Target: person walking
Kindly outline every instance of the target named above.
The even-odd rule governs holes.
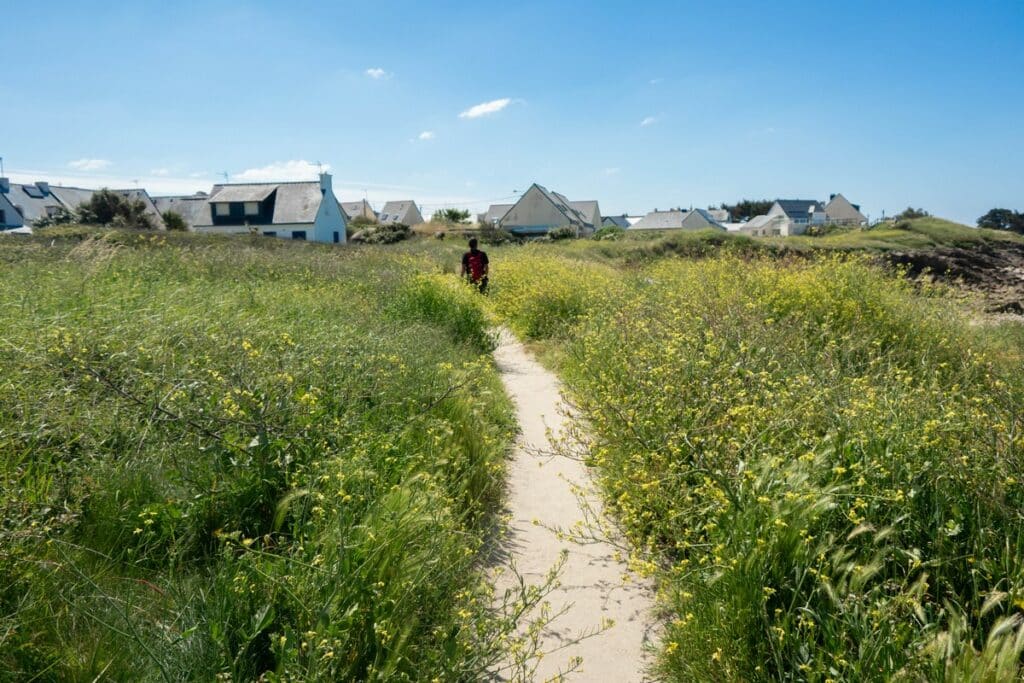
[[[478,242],[476,238],[469,239],[469,251],[462,255],[461,276],[466,277],[468,281],[478,287],[481,293],[486,293],[488,282],[489,261],[486,253],[477,248]]]

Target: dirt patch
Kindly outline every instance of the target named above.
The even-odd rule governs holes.
[[[982,295],[987,310],[996,313],[1024,314],[1024,244],[1008,243],[984,243],[969,247],[941,247],[924,250],[890,252],[884,258],[891,264],[907,267],[912,278],[929,275],[940,281],[960,286]]]

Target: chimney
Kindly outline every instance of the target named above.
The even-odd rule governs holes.
[[[50,194],[50,187],[48,182],[42,181],[37,181],[35,184],[45,197]]]
[[[6,194],[10,192],[10,183],[9,178],[5,177],[0,177],[0,193]]]
[[[322,195],[326,195],[328,192],[332,191],[332,184],[331,175],[325,172],[321,172],[319,176],[320,183],[320,187]]]

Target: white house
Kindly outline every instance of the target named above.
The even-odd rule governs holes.
[[[424,222],[423,216],[416,204],[413,200],[404,200],[402,201],[390,201],[385,204],[380,213],[378,221],[382,224],[403,224],[409,226],[419,225]]]
[[[197,232],[221,234],[256,234],[287,239],[306,240],[328,243],[346,243],[346,217],[333,193],[330,174],[322,173],[318,182],[300,182],[229,184],[215,185],[206,202],[207,207],[198,218],[194,228]]]
[[[725,230],[724,226],[717,222],[707,210],[701,209],[684,210],[680,208],[666,211],[655,210],[647,214],[644,218],[632,225],[630,229],[635,230],[702,230],[706,229]]]
[[[851,203],[841,194],[837,193],[830,196],[830,201],[825,205],[824,209],[826,216],[827,222],[837,225],[859,226],[867,224],[868,220],[866,216],[861,212],[859,206]]]
[[[565,196],[534,183],[505,214],[499,222],[500,227],[518,235],[543,235],[557,227],[570,227],[575,229],[578,235],[592,234],[601,224],[600,210],[597,201],[570,202]]]
[[[810,226],[823,225],[826,221],[826,216],[824,208],[820,202],[813,200],[777,200],[766,215],[770,218],[779,217],[784,217],[786,221],[778,223],[779,234],[784,236],[805,234]]]
[[[788,223],[788,218],[784,215],[760,215],[752,218],[747,222],[740,224],[733,224],[738,226],[737,231],[750,236],[777,236],[785,234]]]

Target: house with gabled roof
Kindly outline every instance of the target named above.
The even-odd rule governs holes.
[[[671,210],[661,211],[655,209],[638,222],[630,227],[634,230],[703,230],[708,229],[725,230],[724,226],[717,222],[707,210],[701,209],[694,209],[686,210],[679,208]]]
[[[154,228],[161,230],[166,229],[161,213],[155,204],[153,199],[145,189],[138,188],[132,189],[109,189],[108,191],[118,195],[132,202],[141,202],[145,213],[150,219]],[[55,185],[50,187],[50,192],[58,198],[67,211],[77,211],[80,206],[89,201],[98,190]]]
[[[860,206],[850,203],[841,193],[831,194],[829,202],[824,207],[827,222],[837,225],[854,226],[866,225],[868,221],[867,217],[860,211]]]
[[[365,199],[353,202],[341,202],[340,205],[345,214],[347,220],[353,220],[357,218],[364,218],[373,221],[378,220],[378,214]]]
[[[419,225],[425,221],[419,209],[413,200],[404,200],[402,201],[392,201],[386,202],[379,215],[378,221],[383,225],[390,224],[401,224],[409,226]]]
[[[210,209],[208,203],[209,195],[203,191],[192,195],[174,196],[162,196],[154,197],[153,201],[161,216],[168,212],[176,213],[183,219],[188,229],[193,230],[197,224],[207,224]]]
[[[500,227],[518,235],[529,236],[544,236],[552,229],[562,227],[571,227],[580,235],[592,234],[600,225],[601,220],[599,207],[597,201],[572,202],[562,195],[534,183],[505,214],[498,223]]]
[[[827,221],[824,206],[816,200],[776,200],[776,201],[766,215],[770,218],[780,216],[785,217],[785,222],[780,224],[781,236],[805,234],[810,226],[821,225]]]
[[[491,227],[496,226],[515,204],[491,204],[486,212],[478,215],[478,221],[481,225]]]
[[[623,215],[609,216],[604,216],[601,223],[602,227],[618,227],[624,229],[628,229],[630,226],[629,220],[627,214],[621,214]]]
[[[346,243],[346,218],[332,190],[330,174],[321,173],[319,181],[303,182],[226,184],[215,185],[206,201],[207,206],[193,228],[198,232],[222,234],[256,234],[287,239],[306,240],[329,243]]]
[[[52,217],[63,211],[68,210],[52,192],[48,182],[40,181],[32,184],[25,184],[5,182],[6,192],[4,192],[6,203],[19,215],[21,224],[30,226],[42,219]],[[11,217],[5,219],[10,221]]]

